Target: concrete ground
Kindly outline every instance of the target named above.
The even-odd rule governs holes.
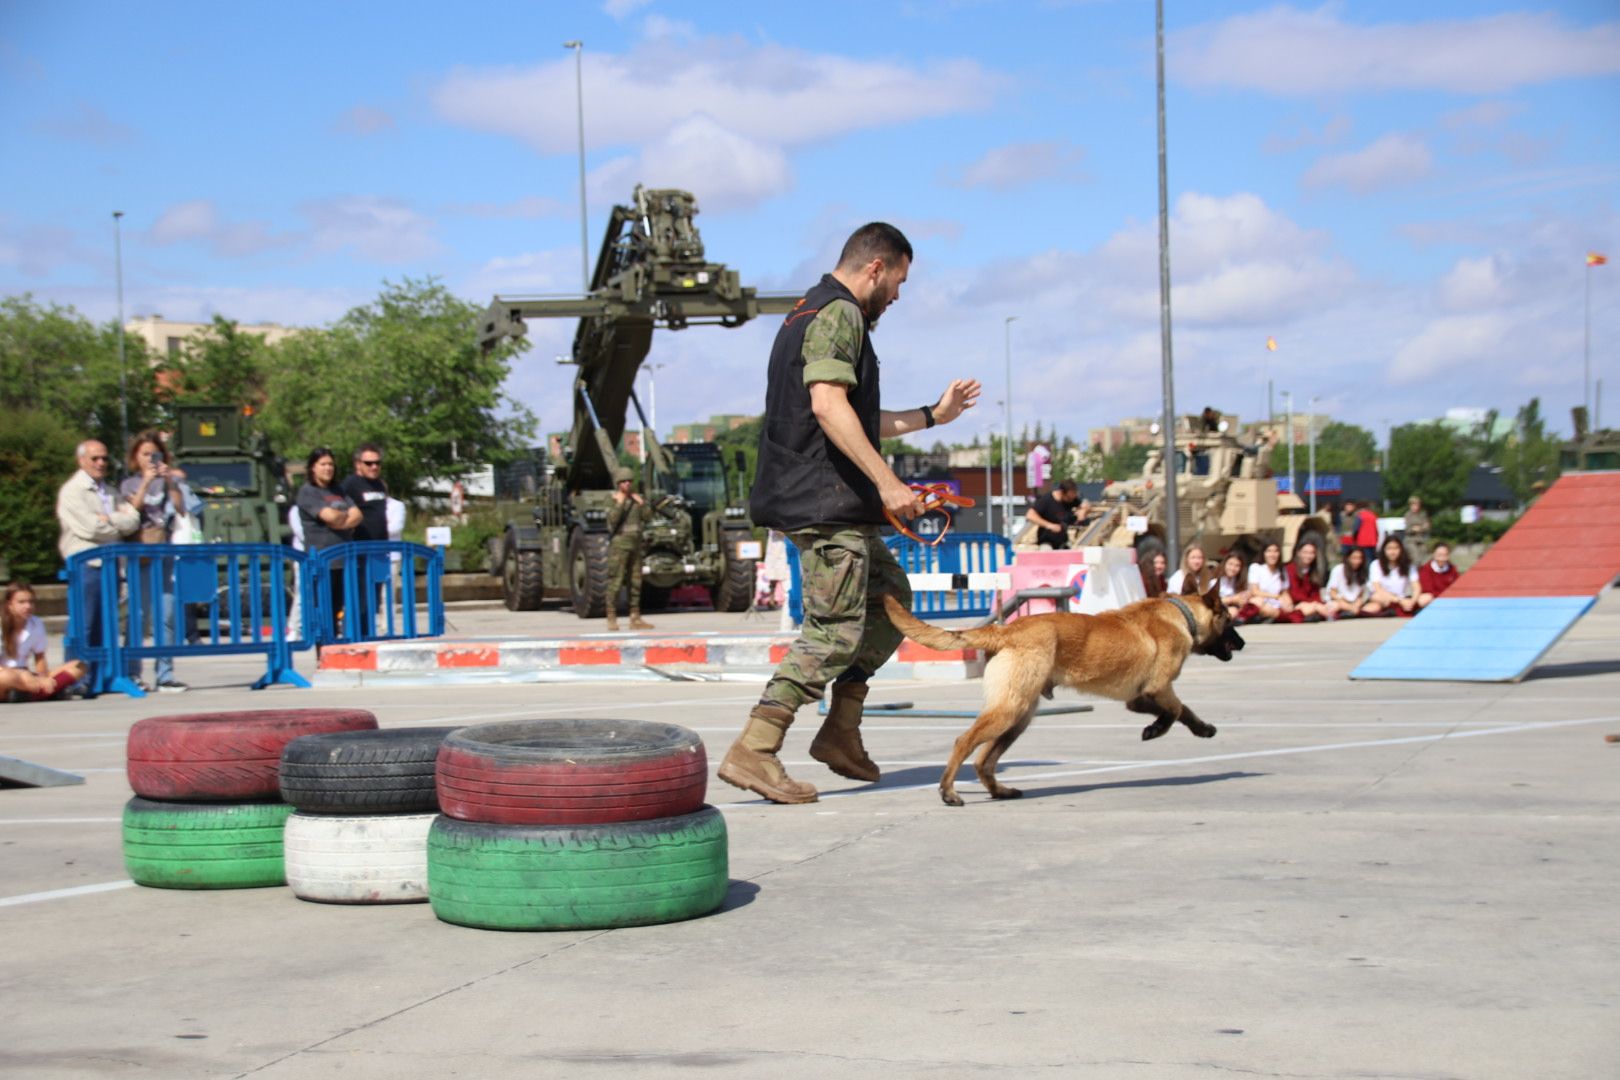
[[[964,781],[965,808],[943,807],[934,789],[949,745],[966,721],[878,714],[865,730],[886,778],[874,788],[840,780],[806,757],[815,720],[803,716],[784,753],[792,772],[823,787],[819,805],[770,807],[716,781],[709,792],[730,825],[732,887],[724,910],[683,924],[605,932],[534,934],[477,931],[436,922],[428,906],[344,907],[301,902],[284,889],[191,893],[129,886],[120,858],[124,734],[135,719],[157,713],[286,705],[367,705],[387,727],[549,716],[624,716],[676,721],[700,731],[717,763],[755,695],[746,683],[593,683],[246,691],[256,666],[243,660],[183,663],[179,675],[198,688],[186,696],[0,707],[0,752],[86,774],[85,786],[0,791],[0,1075],[11,1077],[806,1077],[1209,1077],[1590,1078],[1615,1075],[1620,1055],[1620,746],[1603,742],[1620,724],[1620,601],[1612,594],[1519,686],[1349,682],[1345,674],[1396,626],[1392,621],[1251,629],[1250,647],[1228,666],[1195,657],[1179,688],[1220,733],[1204,742],[1179,729],[1153,744],[1137,740],[1141,721],[1113,702],[1035,722],[1003,770],[1027,797],[994,804]],[[453,611],[462,635],[578,630],[571,616]],[[978,683],[884,683],[873,699],[973,709]],[[659,629],[771,627],[771,621],[680,613]]]

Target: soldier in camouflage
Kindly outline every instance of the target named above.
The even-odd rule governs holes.
[[[837,267],[808,292],[783,323],[771,352],[758,467],[749,510],[754,523],[783,531],[800,553],[804,604],[804,625],[720,766],[720,778],[778,803],[816,802],[816,788],[788,777],[777,755],[797,708],[819,700],[830,683],[833,689],[827,719],[810,745],[810,754],[841,776],[872,782],[881,772],[865,751],[859,732],[869,679],[897,648],[902,637],[884,614],[881,596],[888,592],[909,603],[908,579],[880,537],[886,511],[908,520],[922,511],[919,497],[895,475],[877,449],[881,439],[913,433],[952,420],[974,404],[981,390],[977,380],[953,380],[935,404],[896,412],[881,409],[877,360],[869,335],[907,277],[913,249],[894,226],[872,222],[847,240]]]
[[[608,630],[615,632],[619,629],[616,610],[616,599],[620,587],[627,584],[630,630],[651,630],[654,626],[643,619],[640,610],[643,553],[642,548],[642,531],[651,519],[652,512],[641,495],[633,491],[634,478],[630,470],[620,467],[613,472],[616,485],[613,505],[608,512],[607,521],[610,534],[606,622]]]

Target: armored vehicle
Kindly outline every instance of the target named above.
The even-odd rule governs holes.
[[[285,543],[290,538],[286,518],[290,497],[283,458],[274,453],[263,433],[253,429],[252,409],[221,405],[176,406],[176,424],[168,447],[174,465],[185,472],[188,485],[203,503],[202,524],[205,539],[210,542]]]
[[[740,285],[738,272],[708,261],[694,220],[698,204],[689,192],[635,188],[630,205],[614,206],[587,294],[581,297],[496,296],[480,323],[480,342],[488,350],[505,337],[524,335],[529,317],[578,318],[571,359],[576,368],[572,430],[560,454],[551,454],[529,518],[509,522],[493,561],[503,575],[505,603],[512,610],[532,610],[548,597],[566,598],[581,618],[602,617],[610,599],[605,594],[609,536],[606,521],[613,494],[612,476],[631,405],[636,410],[646,451],[641,489],[651,503],[656,492],[673,496],[648,535],[643,574],[645,608],[685,583],[708,586],[719,610],[743,610],[749,605],[757,555],[752,526],[717,448],[710,444],[665,448],[656,441],[634,392],[634,379],[650,349],[655,326],[678,330],[695,325],[739,326],[761,314],[790,312],[798,295],[761,295]]]
[[[1296,545],[1307,539],[1315,541],[1322,566],[1337,547],[1327,544],[1333,532],[1327,515],[1309,515],[1299,496],[1279,491],[1269,463],[1273,446],[1268,442],[1245,446],[1209,410],[1202,416],[1182,416],[1175,432],[1175,457],[1178,535],[1183,546],[1200,545],[1211,560],[1221,551],[1238,550],[1255,562],[1266,544],[1278,541],[1285,561],[1292,559]],[[1161,449],[1149,454],[1140,477],[1108,484],[1091,517],[1079,526],[1075,546],[1135,546],[1141,555],[1164,550],[1168,507],[1164,498],[1165,466]],[[1179,553],[1168,553],[1171,570],[1179,563]],[[1132,528],[1134,524],[1147,526],[1142,532]]]
[[[1572,411],[1574,438],[1560,446],[1559,466],[1561,472],[1620,470],[1620,430],[1610,429],[1590,430],[1586,408],[1577,405]]]

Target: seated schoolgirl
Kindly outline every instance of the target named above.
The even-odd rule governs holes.
[[[1209,565],[1204,551],[1201,546],[1195,544],[1187,547],[1181,567],[1167,580],[1167,592],[1173,595],[1192,593],[1201,595],[1207,592],[1217,575],[1215,568]]]
[[[1317,545],[1309,540],[1297,545],[1294,559],[1287,565],[1287,597],[1292,601],[1293,609],[1286,621],[1297,622],[1309,621],[1318,623],[1328,617],[1329,604],[1322,598]]]
[[[1241,552],[1230,552],[1222,559],[1218,580],[1221,601],[1234,621],[1238,621],[1243,608],[1249,602],[1250,594],[1246,579],[1247,565]]]
[[[1287,575],[1281,559],[1281,549],[1279,543],[1271,542],[1264,547],[1261,561],[1249,567],[1247,582],[1250,592],[1249,605],[1255,609],[1253,614],[1247,621],[1270,622],[1292,612],[1295,605],[1288,593]]]
[[[1330,574],[1327,589],[1327,600],[1330,618],[1353,618],[1361,615],[1369,597],[1367,560],[1364,552],[1359,547],[1349,547],[1345,553],[1343,560]]]
[[[44,624],[35,614],[35,594],[30,584],[16,580],[7,587],[0,613],[0,698],[16,700],[46,700],[60,695],[70,686],[84,677],[87,671],[86,665],[76,659],[52,671],[46,659],[47,639]]]
[[[1164,595],[1167,587],[1165,573],[1167,566],[1167,559],[1163,551],[1156,551],[1139,567],[1142,578],[1146,596],[1152,598]]]
[[[1390,536],[1384,543],[1377,557],[1369,567],[1370,598],[1362,613],[1369,615],[1377,614],[1410,616],[1415,613],[1417,606],[1416,586],[1417,577],[1403,543],[1398,537]]]
[[[1460,577],[1457,568],[1450,561],[1451,547],[1446,541],[1436,541],[1433,546],[1431,558],[1419,567],[1417,606],[1420,611],[1445,592]]]

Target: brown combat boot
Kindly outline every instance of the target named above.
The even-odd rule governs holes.
[[[639,611],[630,611],[629,628],[633,630],[650,630],[655,628],[652,624],[643,619]]]
[[[754,792],[773,802],[792,804],[816,802],[819,796],[812,785],[790,779],[777,755],[793,717],[793,712],[779,705],[761,703],[751,711],[743,732],[728,751],[718,771],[719,778],[737,787]]]
[[[610,632],[617,632],[619,628],[616,612],[611,606],[606,612],[606,629]]]
[[[867,683],[835,683],[832,687],[832,696],[827,715],[810,748],[810,755],[828,766],[834,773],[847,778],[875,783],[880,777],[880,769],[870,758],[864,748],[860,735],[859,728],[869,687]]]

